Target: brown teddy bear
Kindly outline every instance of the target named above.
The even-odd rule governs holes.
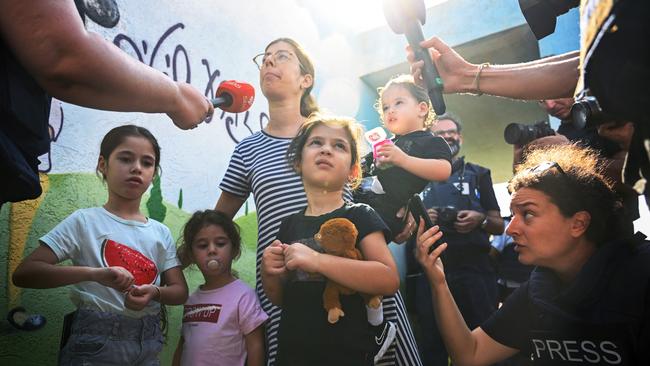
[[[356,243],[358,232],[354,224],[349,220],[345,218],[334,218],[323,223],[314,238],[324,250],[328,254],[352,259],[363,260],[363,256],[356,247]],[[323,295],[323,304],[325,309],[328,313],[328,321],[333,324],[337,322],[340,317],[344,315],[340,301],[340,295],[350,295],[357,292],[328,279],[326,285]],[[375,296],[363,294],[362,295],[367,305],[372,308],[377,309],[381,304],[381,296]]]

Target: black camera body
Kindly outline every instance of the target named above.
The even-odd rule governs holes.
[[[586,92],[582,93],[575,101],[571,108],[571,113],[573,126],[577,129],[586,129],[596,127],[607,122],[620,122],[621,118],[615,118],[603,111],[596,97],[591,95],[587,88]]]
[[[540,121],[530,125],[515,123],[511,123],[507,125],[504,131],[504,138],[507,143],[514,145],[524,145],[532,141],[542,137],[555,135],[555,131],[551,127],[549,121]]]
[[[444,206],[442,207],[434,207],[438,214],[437,219],[437,223],[442,231],[455,231],[454,225],[457,220],[458,210],[453,206]]]
[[[519,0],[520,8],[535,37],[539,40],[554,32],[556,25],[556,18],[561,15],[567,12],[572,8],[579,6],[580,0]]]

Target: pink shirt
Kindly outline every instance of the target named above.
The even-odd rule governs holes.
[[[199,289],[190,295],[184,307],[182,334],[184,341],[181,365],[216,365],[231,366],[244,365],[247,357],[246,345],[244,337],[266,321],[268,316],[262,309],[254,291],[242,281],[238,279],[223,287],[213,290],[204,291]]]

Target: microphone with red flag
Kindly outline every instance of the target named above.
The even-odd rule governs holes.
[[[248,110],[253,104],[255,96],[255,91],[252,85],[234,80],[225,80],[220,83],[215,95],[217,96],[211,100],[214,107],[228,112],[239,113]]]

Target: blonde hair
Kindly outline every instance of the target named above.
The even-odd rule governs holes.
[[[287,151],[287,159],[291,167],[299,174],[298,170],[302,162],[302,152],[305,145],[314,128],[321,125],[343,127],[346,132],[350,146],[351,158],[350,170],[352,172],[348,183],[352,189],[356,188],[360,184],[361,178],[360,151],[360,143],[363,132],[363,126],[353,118],[340,116],[327,115],[319,113],[312,113],[301,127],[296,136],[292,141]]]
[[[427,114],[425,115],[423,123],[423,128],[428,128],[432,127],[436,120],[436,114],[432,107],[429,96],[426,90],[415,83],[412,75],[407,74],[403,74],[392,78],[383,87],[379,87],[377,90],[379,97],[375,102],[374,107],[379,114],[382,122],[384,119],[382,104],[382,98],[384,91],[393,86],[400,86],[407,90],[411,95],[419,103],[423,102],[427,104],[428,108]]]

